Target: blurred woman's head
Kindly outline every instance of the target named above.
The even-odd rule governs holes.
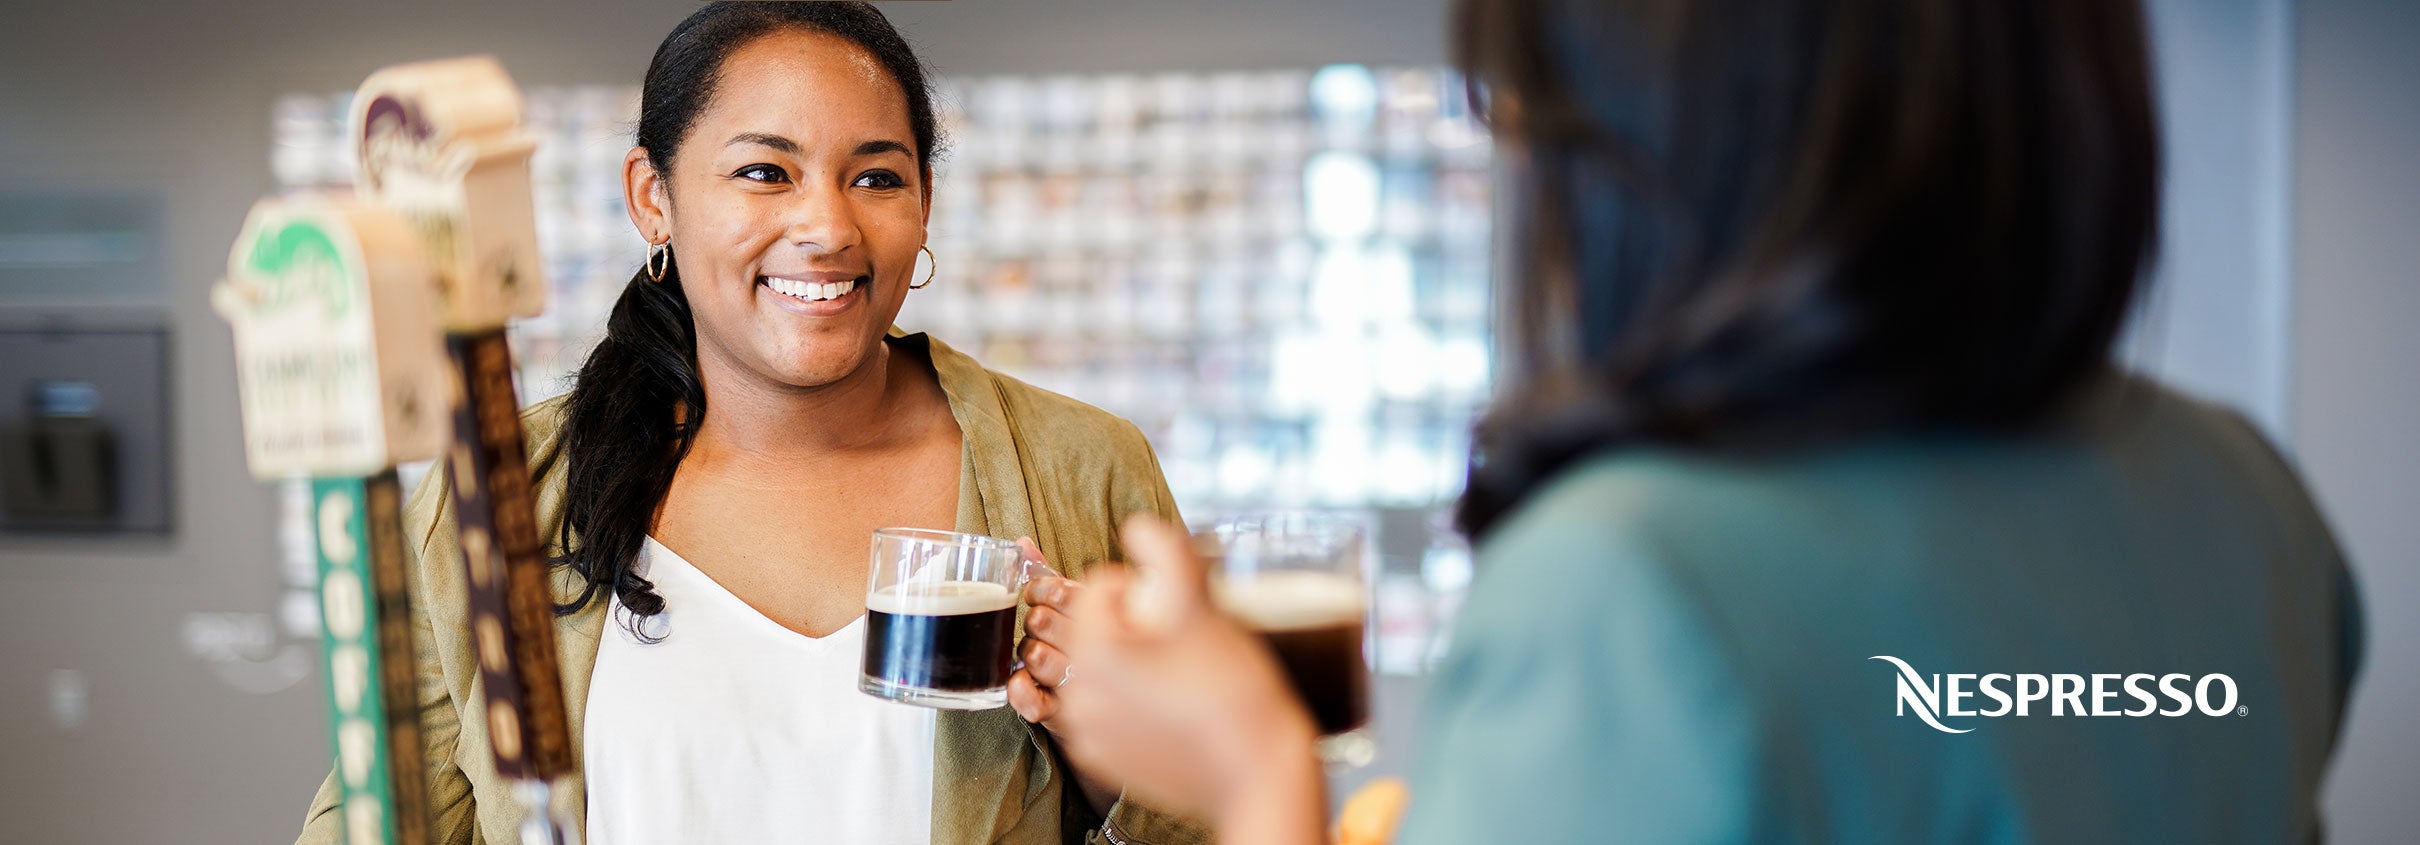
[[[1505,303],[1512,333],[1506,401],[1481,427],[1461,522],[1481,534],[1543,481],[1587,453],[1623,443],[1740,450],[1787,449],[1912,428],[2014,429],[2039,420],[2104,366],[2157,240],[2160,154],[2140,7],[2132,0],[2032,0],[2016,3],[1949,3],[1918,0],[1462,0],[1457,12],[1457,56],[1512,172]]]

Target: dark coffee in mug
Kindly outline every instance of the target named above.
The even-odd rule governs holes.
[[[1013,640],[1017,595],[998,583],[970,581],[904,582],[881,588],[869,596],[863,670],[866,677],[902,687],[949,692],[997,690],[1004,687],[1013,671]]]
[[[1324,736],[1359,729],[1369,718],[1369,675],[1363,654],[1366,602],[1361,585],[1356,579],[1322,572],[1295,571],[1266,573],[1227,580],[1220,590],[1222,606],[1262,637],[1278,658],[1290,683],[1310,711]]]

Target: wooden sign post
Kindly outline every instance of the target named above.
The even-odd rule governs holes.
[[[385,68],[368,78],[354,97],[352,127],[360,152],[359,194],[412,220],[438,279],[439,313],[455,380],[454,439],[448,455],[486,708],[485,721],[499,774],[519,780],[532,812],[522,832],[525,841],[560,842],[573,828],[549,818],[549,783],[574,769],[554,633],[554,601],[544,540],[539,533],[505,327],[512,318],[536,316],[545,305],[545,284],[540,271],[528,163],[535,144],[520,128],[521,95],[498,63],[489,58],[465,58]]]
[[[407,221],[389,211],[355,201],[270,200],[255,205],[231,254],[227,278],[212,291],[213,304],[234,327],[248,464],[259,479],[311,476],[325,683],[344,830],[351,845],[421,845],[428,842],[428,808],[396,464],[436,457],[445,442],[446,370],[435,321],[434,276]]]

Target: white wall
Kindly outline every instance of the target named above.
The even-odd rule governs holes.
[[[2354,565],[2369,611],[2369,653],[2329,791],[2327,807],[2341,842],[2410,842],[2420,835],[2420,672],[2420,324],[2420,122],[2420,6],[2398,0],[2299,0],[2296,58],[2293,406],[2294,451]]]
[[[2286,437],[2292,420],[2287,407],[2290,278],[2288,196],[2290,190],[2291,0],[2149,0],[2149,12],[2164,138],[2163,235],[2154,283],[2125,344],[2131,360],[2181,388],[2240,407],[2274,437]]]

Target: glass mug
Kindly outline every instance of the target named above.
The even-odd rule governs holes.
[[[1319,754],[1330,766],[1358,766],[1370,761],[1376,749],[1365,728],[1369,719],[1370,673],[1363,647],[1369,601],[1363,567],[1365,544],[1362,525],[1342,516],[1306,512],[1278,512],[1224,520],[1193,535],[1194,546],[1207,565],[1220,608],[1260,636],[1277,657],[1290,684],[1311,713],[1321,733]]]
[[[1054,574],[1045,566],[1026,562],[1016,542],[992,537],[931,529],[885,528],[873,533],[864,650],[859,689],[867,694],[902,703],[952,710],[983,710],[1006,706],[1006,685],[1014,669],[1014,633],[1022,588],[1033,576]]]

